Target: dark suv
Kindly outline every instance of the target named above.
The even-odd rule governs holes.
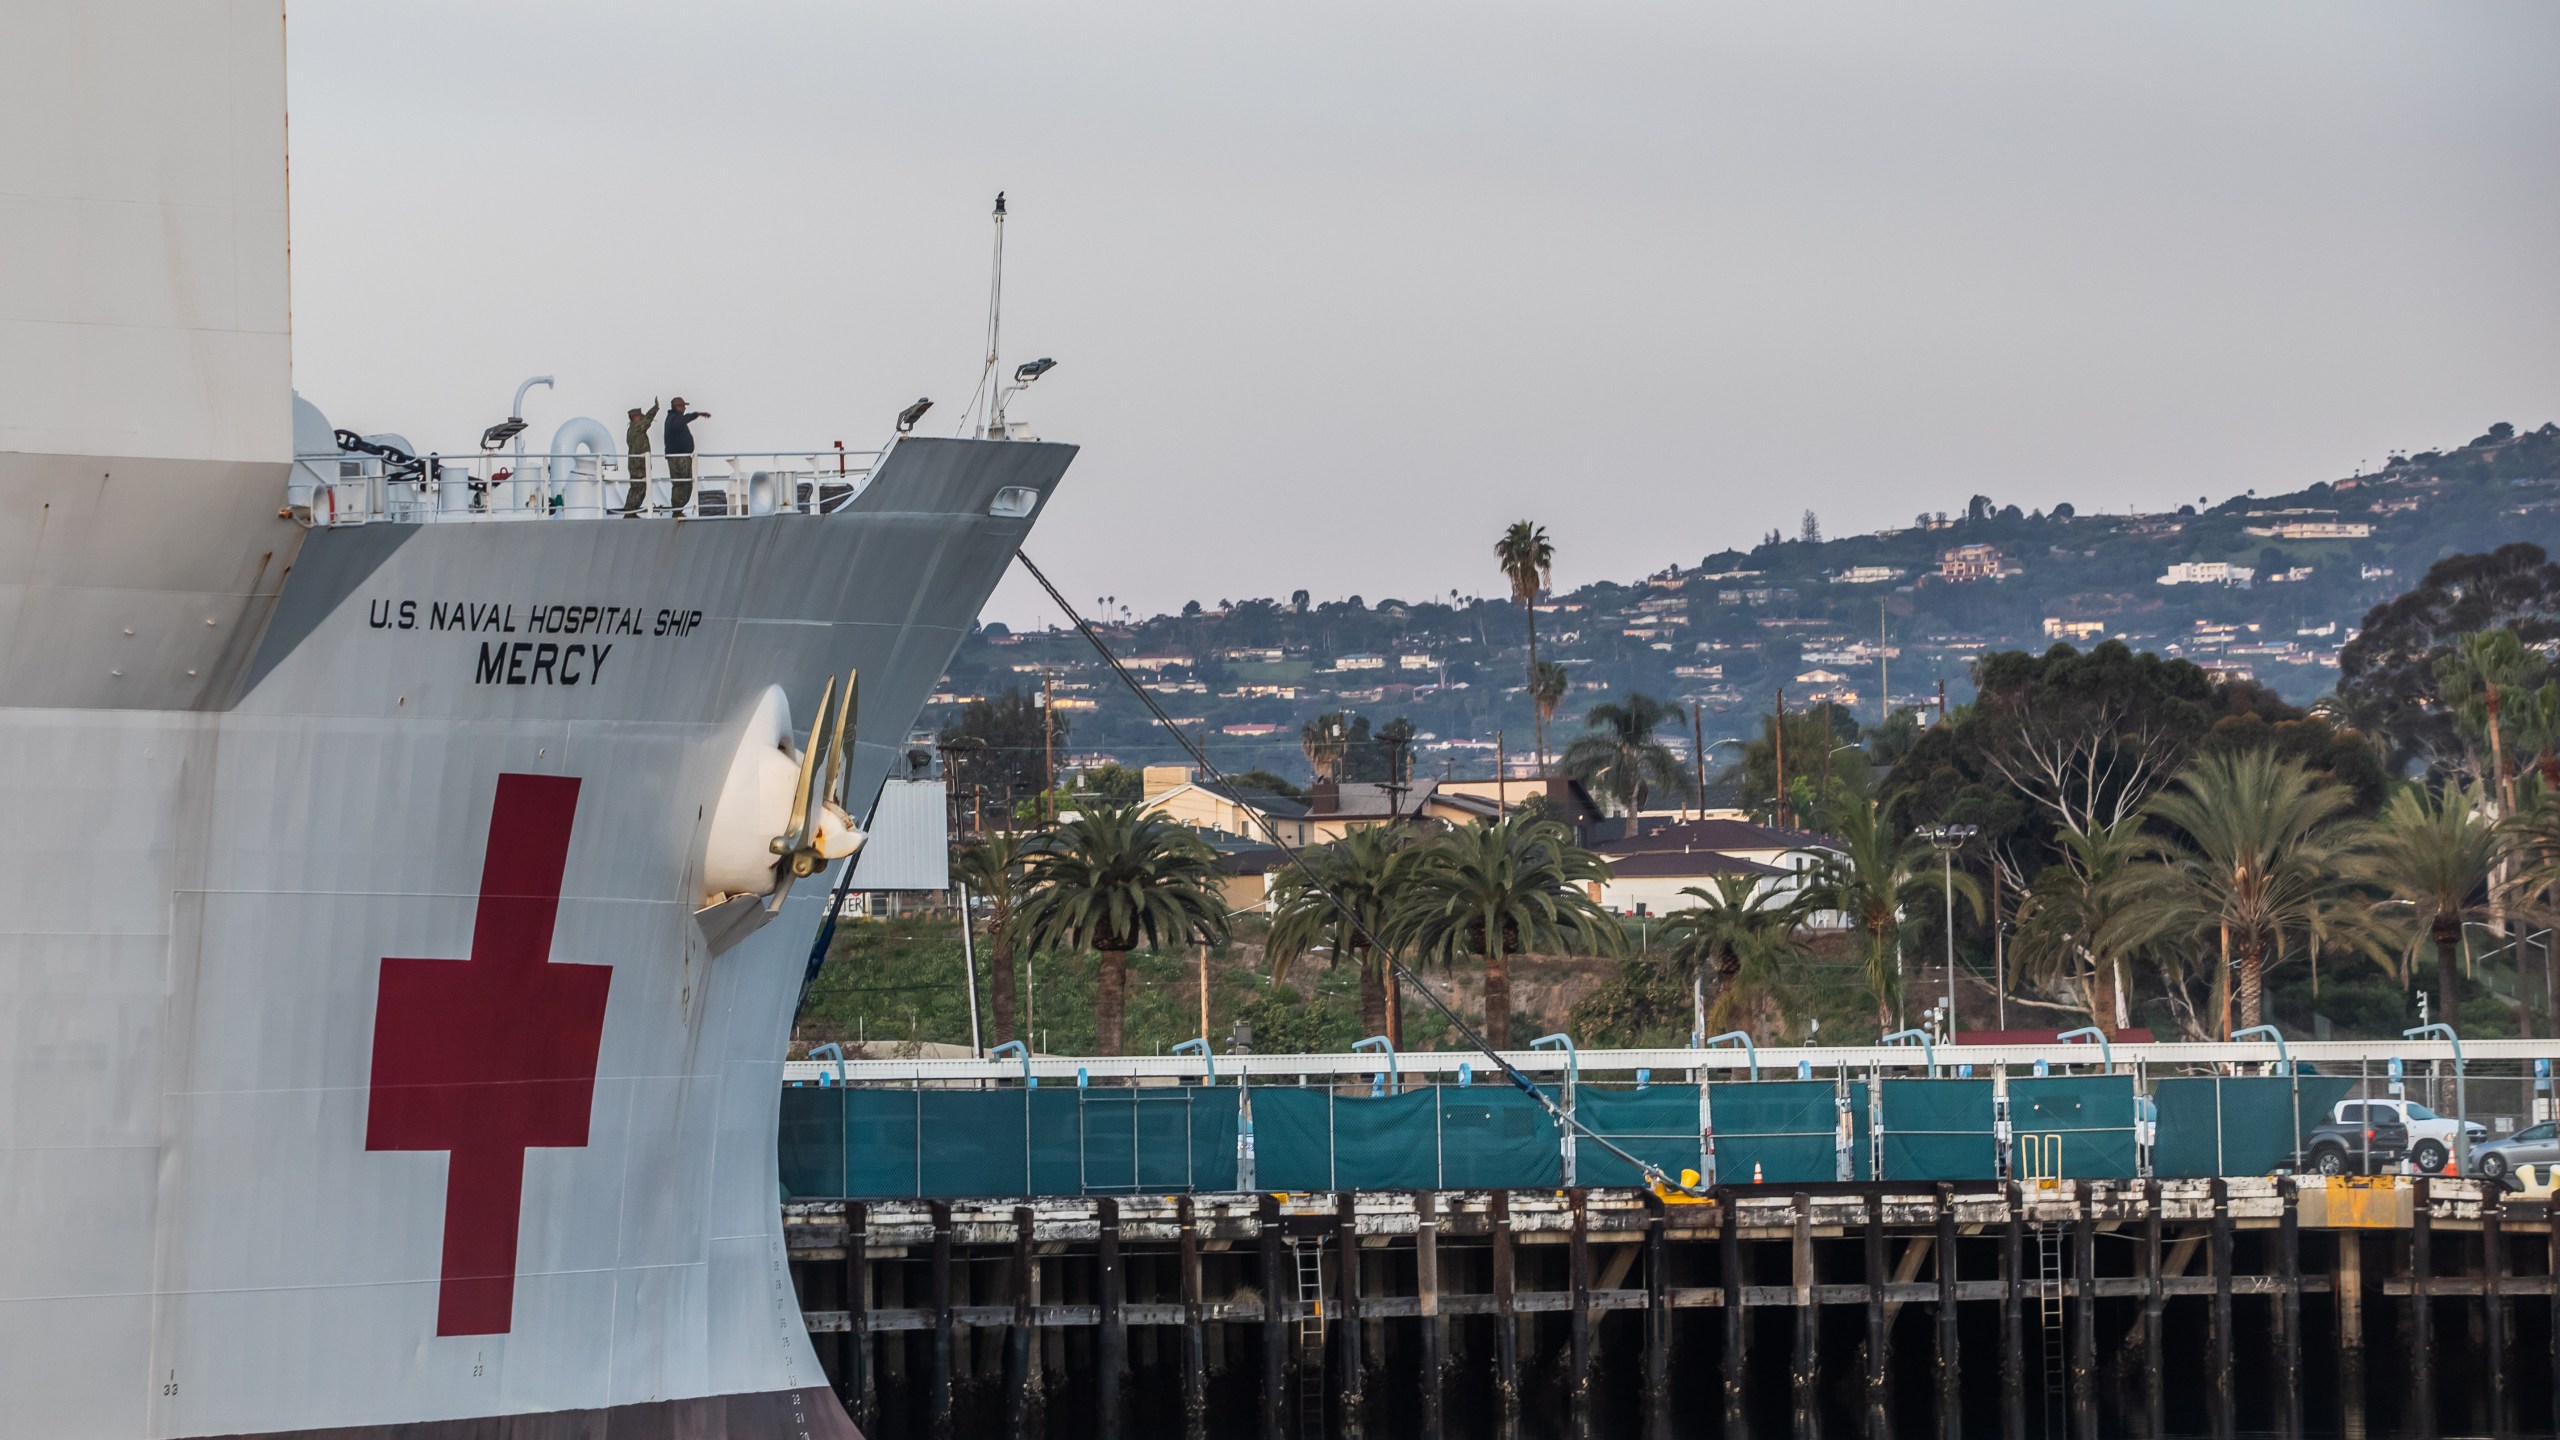
[[[2297,1169],[2326,1175],[2372,1174],[2400,1161],[2408,1151],[2409,1139],[2407,1127],[2388,1109],[2359,1106],[2368,1118],[2361,1122],[2324,1121],[2305,1135]]]

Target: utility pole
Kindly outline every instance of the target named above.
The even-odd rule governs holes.
[[[1879,600],[1879,727],[1890,719],[1889,660],[1887,653],[1887,602]]]
[[[1042,672],[1044,761],[1042,807],[1045,818],[1053,825],[1056,820],[1054,793],[1056,788],[1054,750],[1054,691],[1051,673],[1044,668]]]
[[[1956,1026],[1956,995],[1954,935],[1955,920],[1952,901],[1952,855],[1978,833],[1978,827],[1970,825],[1941,825],[1926,827],[1921,833],[1941,852],[1945,892],[1945,976],[1946,986],[1944,1006],[1948,1035],[1953,1036]]]
[[[2001,869],[1995,845],[1992,857],[1992,925],[1995,950],[1996,1028],[2006,1032],[2005,1005],[2006,991]]]
[[[1692,704],[1694,754],[1697,784],[1697,806],[1699,818],[1703,820],[1706,807],[1705,747],[1703,737],[1702,706]]]
[[[1786,826],[1788,809],[1784,755],[1784,721],[1785,711],[1783,686],[1776,690],[1776,708],[1772,734],[1776,788],[1773,803],[1773,820],[1782,827]]]

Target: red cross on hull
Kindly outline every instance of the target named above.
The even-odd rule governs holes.
[[[501,1334],[510,1330],[526,1149],[586,1146],[611,967],[549,962],[580,781],[567,777],[503,773],[498,779],[470,954],[466,960],[386,958],[381,962],[366,1149],[449,1151],[437,1334]]]

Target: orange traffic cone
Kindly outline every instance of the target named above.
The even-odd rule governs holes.
[[[1754,1167],[1753,1182],[1755,1185],[1763,1183],[1763,1178],[1762,1167],[1759,1162],[1755,1162]]]

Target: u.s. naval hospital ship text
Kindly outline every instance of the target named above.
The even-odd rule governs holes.
[[[1,9],[0,194],[0,594],[0,1437],[664,1435],[796,1437],[850,1434],[801,1330],[774,1203],[778,1066],[818,912],[909,722],[1074,453],[1026,439],[898,441],[879,455],[701,455],[694,483],[632,482],[605,426],[573,419],[533,455],[347,433],[294,393],[288,314],[284,20],[278,0],[17,0]]]

